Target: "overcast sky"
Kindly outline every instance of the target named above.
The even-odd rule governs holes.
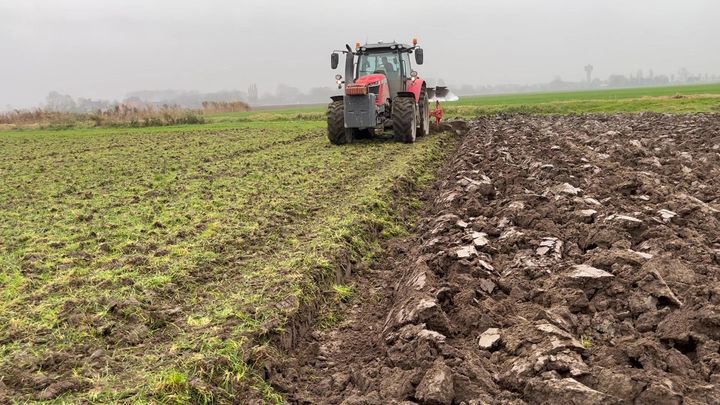
[[[249,84],[257,82],[260,92],[273,91],[280,82],[305,90],[313,86],[332,86],[334,73],[329,68],[329,51],[359,41],[395,40],[407,42],[416,35],[425,50],[425,65],[418,69],[421,75],[443,79],[450,83],[488,84],[549,82],[558,75],[565,80],[581,80],[585,63],[595,65],[595,77],[653,69],[657,73],[674,73],[682,66],[694,73],[720,73],[720,0],[460,0],[426,1],[373,0],[355,1],[325,0],[212,0],[0,0],[0,110],[8,104],[21,108],[41,103],[50,90],[82,97],[121,99],[128,91],[171,89],[208,91],[246,89]]]

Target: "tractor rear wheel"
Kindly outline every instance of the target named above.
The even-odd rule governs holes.
[[[342,99],[329,104],[327,112],[328,138],[330,142],[336,145],[351,143],[353,139],[353,129],[345,129],[344,116],[344,103]]]
[[[393,99],[392,106],[392,119],[393,123],[394,139],[405,143],[412,143],[416,141],[417,127],[417,104],[413,97],[397,97]]]
[[[425,136],[429,134],[430,130],[429,102],[427,92],[425,88],[422,88],[418,105],[419,107],[419,116],[417,134],[419,136]]]

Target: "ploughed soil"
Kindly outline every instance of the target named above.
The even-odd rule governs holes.
[[[602,403],[673,404],[720,403],[720,115],[703,114],[683,115],[641,114],[637,115],[527,116],[501,116],[474,121],[427,198],[423,217],[412,237],[390,242],[384,260],[358,276],[356,295],[344,310],[345,321],[337,327],[307,334],[285,361],[271,365],[267,379],[293,403],[334,403],[357,404],[410,403],[440,404],[545,403],[584,404]]]

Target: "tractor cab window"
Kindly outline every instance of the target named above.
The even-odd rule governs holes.
[[[400,68],[400,62],[397,53],[389,51],[360,55],[358,63],[358,76],[362,76],[377,73],[384,73],[390,81],[391,77],[399,76]]]
[[[404,51],[401,55],[401,59],[403,67],[402,71],[404,75],[406,78],[410,76],[410,72],[412,71],[410,62],[410,58],[409,53],[405,52]]]

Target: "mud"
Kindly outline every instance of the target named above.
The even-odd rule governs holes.
[[[687,404],[720,403],[720,115],[639,115],[592,115],[557,117],[501,116],[471,122],[456,153],[427,197],[423,218],[412,236],[390,242],[384,260],[358,276],[358,296],[345,307],[345,322],[339,327],[306,335],[284,361],[268,365],[268,380],[293,403],[343,403],[348,404],[413,403],[439,404],[528,403],[636,403]]]

